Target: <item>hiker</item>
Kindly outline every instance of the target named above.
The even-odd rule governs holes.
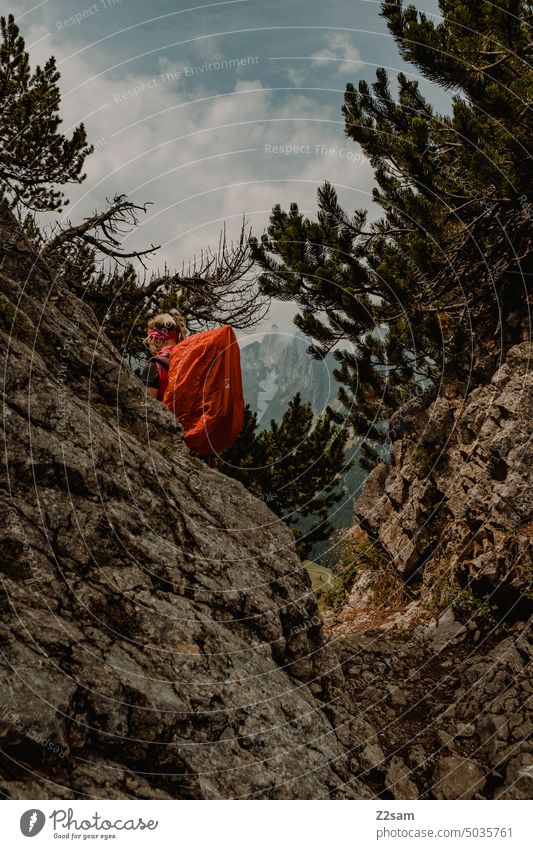
[[[152,355],[145,366],[141,374],[141,379],[145,384],[150,395],[162,402],[168,382],[168,369],[171,349],[189,334],[184,320],[178,309],[172,309],[167,313],[160,313],[148,321],[148,333],[145,342]]]
[[[160,401],[173,412],[183,428],[184,440],[193,455],[216,468],[216,456],[231,445],[242,430],[244,422],[244,404],[239,346],[233,329],[228,325],[192,334],[188,332],[185,322],[178,310],[173,309],[166,313],[157,315],[149,321],[146,343],[152,355],[141,374],[149,394]]]
[[[168,382],[168,376],[171,350],[188,335],[188,330],[181,314],[177,309],[172,309],[167,313],[160,313],[148,321],[148,334],[144,341],[152,355],[143,369],[141,377],[147,388],[147,392],[153,397],[163,401]],[[199,458],[210,466],[214,466],[214,457],[211,453]]]

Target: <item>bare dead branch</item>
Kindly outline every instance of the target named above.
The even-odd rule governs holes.
[[[152,245],[144,250],[127,252],[120,250],[121,238],[139,223],[141,213],[146,213],[148,204],[139,205],[127,200],[126,195],[117,195],[110,201],[107,209],[86,219],[78,225],[72,225],[70,221],[65,229],[59,228],[59,233],[44,244],[41,250],[42,255],[51,253],[67,242],[81,241],[92,246],[105,255],[114,259],[120,264],[127,259],[138,258],[144,266],[142,258],[155,252],[160,246]]]
[[[156,306],[160,292],[176,292],[180,297],[180,306],[188,320],[201,327],[214,324],[229,323],[236,329],[249,329],[259,324],[269,312],[270,299],[258,292],[253,273],[254,263],[249,250],[250,231],[244,218],[237,241],[228,241],[225,226],[221,232],[216,250],[205,249],[189,263],[183,265],[181,271],[173,274],[165,270],[165,274],[155,276],[128,296],[134,300]]]

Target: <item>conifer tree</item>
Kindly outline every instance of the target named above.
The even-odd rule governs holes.
[[[60,132],[61,119],[59,113],[61,96],[58,85],[59,75],[54,57],[50,57],[43,68],[37,66],[32,74],[24,42],[12,14],[7,18],[0,18],[0,197],[4,197],[13,204],[18,203],[35,210],[60,210],[65,203],[63,192],[56,187],[68,183],[80,183],[84,178],[82,171],[85,158],[94,149],[88,145],[83,123],[76,127],[70,139]]]
[[[315,419],[310,403],[303,403],[298,392],[289,404],[280,422],[272,420],[269,428],[256,435],[257,417],[247,406],[243,431],[233,446],[224,453],[221,471],[241,481],[249,491],[260,498],[292,528],[298,540],[297,546],[301,555],[306,556],[316,542],[328,538],[333,530],[328,520],[332,508],[343,496],[340,484],[343,476],[351,465],[344,457],[348,433],[334,412],[328,408],[319,418]]]
[[[60,240],[61,236],[47,241],[33,216],[27,214],[23,226],[28,236],[50,266],[60,273],[71,290],[92,308],[109,338],[132,365],[147,352],[144,343],[148,318],[159,312],[165,312],[174,307],[181,311],[190,330],[195,331],[230,322],[237,329],[248,329],[261,322],[268,308],[268,299],[260,296],[246,277],[251,265],[247,240],[235,247],[224,243],[217,253],[206,251],[196,266],[194,262],[182,273],[153,274],[148,280],[140,280],[136,270],[129,261],[129,256],[121,253],[118,239],[113,262],[103,265],[99,255],[100,239],[91,235],[88,241],[83,238],[87,222],[62,232],[82,231],[82,235]],[[134,205],[120,198],[130,212]],[[114,225],[106,221],[106,234]],[[146,251],[132,253],[142,258]],[[103,215],[107,215],[113,208],[112,204]],[[129,220],[129,227],[137,223]]]
[[[393,93],[386,70],[378,69],[374,83],[347,84],[343,109],[346,136],[360,145],[375,171],[374,201],[382,210],[381,218],[369,225],[364,209],[349,215],[339,204],[335,189],[327,183],[318,191],[318,220],[305,219],[294,203],[288,212],[274,206],[268,230],[260,242],[253,241],[254,256],[262,268],[261,291],[277,298],[295,301],[301,309],[294,323],[314,340],[313,352],[323,355],[343,341],[345,350],[336,350],[341,401],[350,409],[354,431],[366,438],[364,463],[369,469],[381,455],[375,446],[387,437],[385,422],[419,384],[436,386],[440,381],[459,380],[467,391],[490,377],[503,353],[527,333],[528,301],[531,291],[531,193],[533,130],[530,106],[533,84],[531,65],[532,3],[522,1],[439,0],[442,21],[437,23],[400,0],[382,3],[382,12],[401,52],[428,79],[453,93],[450,114],[437,114],[421,93],[418,82],[399,73],[397,93]]]

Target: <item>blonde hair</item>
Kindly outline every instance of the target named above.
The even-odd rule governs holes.
[[[165,313],[160,313],[148,320],[148,329],[152,329],[165,330],[170,332],[174,331],[178,333],[178,341],[180,341],[188,335],[188,330],[183,317],[179,311],[174,308]]]

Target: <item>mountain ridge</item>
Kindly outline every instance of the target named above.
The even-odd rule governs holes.
[[[331,354],[320,361],[312,358],[307,351],[310,341],[301,333],[280,333],[275,323],[263,337],[241,348],[241,359],[243,375],[243,386],[245,401],[258,416],[258,431],[268,428],[272,419],[279,421],[294,395],[299,392],[303,401],[311,403],[315,415],[319,415],[327,405],[336,406],[337,384],[332,375],[336,362]]]

